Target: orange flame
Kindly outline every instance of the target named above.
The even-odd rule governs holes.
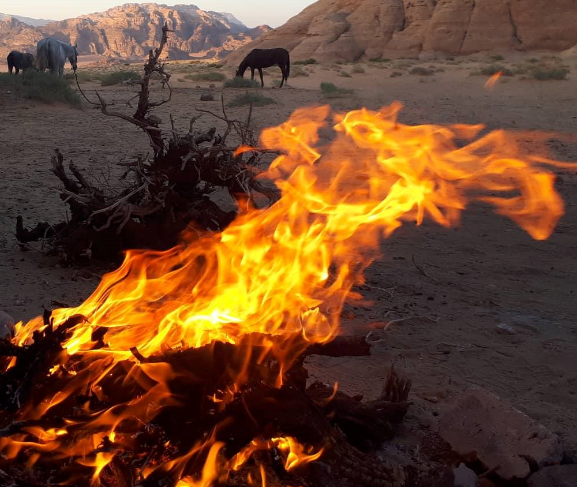
[[[146,356],[170,349],[202,346],[218,341],[236,344],[245,339],[253,340],[281,364],[278,385],[282,384],[282,370],[287,370],[300,351],[295,349],[294,336],[312,343],[328,342],[339,333],[339,315],[353,285],[362,281],[362,271],[376,258],[382,236],[389,236],[407,220],[420,224],[426,216],[443,226],[456,225],[468,202],[475,200],[493,204],[497,212],[512,219],[537,240],[547,239],[563,212],[563,202],[554,189],[554,175],[542,167],[544,160],[521,158],[515,141],[501,130],[478,136],[483,126],[408,126],[397,122],[399,103],[376,111],[363,109],[336,116],[335,137],[331,143],[321,146],[319,131],[327,128],[328,107],[298,109],[285,124],[263,131],[262,147],[281,151],[264,176],[274,180],[283,196],[267,210],[249,209],[222,232],[196,239],[184,234],[184,243],[167,251],[129,251],[119,269],[104,276],[96,291],[78,308],[56,310],[52,313],[55,328],[75,314],[87,317],[74,326],[64,346],[69,355],[82,354],[81,365],[58,394],[24,411],[26,416],[36,420],[77,391],[87,389],[96,397],[103,392],[100,384],[121,360],[134,360],[131,348]],[[57,452],[61,456],[90,454],[105,435],[115,433],[123,420],[148,422],[165,406],[178,403],[165,382],[175,374],[167,363],[142,363],[128,370],[125,381],[134,381],[146,392],[121,405],[92,414],[91,421],[80,426],[95,438],[63,441],[67,436],[55,431],[35,432],[38,442],[28,442],[23,434],[0,439],[0,452],[13,459],[21,448]],[[241,466],[255,449],[277,447],[285,452],[287,470],[321,455],[308,453],[292,439],[256,440],[237,456],[230,468]],[[200,480],[183,477],[178,487],[209,487],[219,476],[224,464],[217,458],[222,445],[214,442],[197,449],[211,448]],[[45,326],[39,317],[25,324],[17,324],[16,344],[29,344],[34,331]],[[235,390],[211,396],[215,404],[230,400],[246,378],[243,368],[235,379]],[[103,454],[85,463],[99,472],[114,456]],[[105,328],[107,348],[94,350],[93,332]],[[197,452],[196,448],[180,461],[169,462],[165,468],[182,470],[184,460]],[[125,435],[118,435],[114,442],[129,441]],[[80,427],[70,421],[63,431]],[[286,338],[275,343],[265,335]],[[468,145],[456,143],[468,139]]]
[[[484,86],[485,90],[491,91],[493,90],[497,82],[500,78],[502,75],[502,71],[498,71],[498,72],[492,75],[487,81]]]

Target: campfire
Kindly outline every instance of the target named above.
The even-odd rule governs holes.
[[[0,342],[0,481],[20,486],[73,485],[199,487],[228,486],[341,486],[400,487],[410,484],[410,471],[380,462],[373,453],[382,441],[393,437],[409,406],[410,381],[391,370],[378,398],[369,402],[346,394],[333,385],[308,384],[305,358],[311,355],[368,355],[371,347],[364,337],[347,337],[338,323],[345,300],[362,300],[354,287],[363,283],[363,271],[379,256],[380,242],[406,222],[419,224],[428,218],[444,226],[456,225],[468,202],[478,201],[493,205],[498,213],[515,221],[535,239],[547,239],[563,212],[563,203],[554,187],[554,175],[545,167],[551,160],[522,158],[512,137],[500,131],[483,134],[481,126],[409,126],[398,122],[398,103],[378,111],[364,109],[333,115],[327,107],[299,109],[283,124],[263,131],[259,146],[281,153],[261,177],[273,180],[282,196],[266,210],[243,203],[248,208],[224,230],[199,236],[185,233],[180,244],[166,251],[129,250],[120,268],[104,276],[95,292],[77,308],[56,309],[26,323],[19,323],[12,342]],[[240,146],[237,157],[255,148]],[[332,139],[322,137],[332,127]]]

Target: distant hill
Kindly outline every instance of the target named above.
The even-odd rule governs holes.
[[[6,14],[0,13],[0,21],[5,20],[12,17],[21,22],[34,27],[43,26],[53,21],[54,20],[41,19],[31,18],[22,16]]]
[[[313,58],[319,61],[352,61],[363,59],[410,56],[439,53],[461,55],[493,50],[510,50],[529,51],[540,50],[563,51],[577,44],[577,30],[575,26],[577,10],[577,0],[320,0],[305,9],[282,26],[260,37],[227,58],[227,62],[235,63],[252,48],[284,47],[290,51],[293,60]]]
[[[43,37],[52,36],[78,45],[79,55],[94,54],[113,58],[128,59],[139,59],[147,55],[149,50],[159,44],[162,26],[166,23],[173,32],[170,36],[166,51],[169,59],[184,59],[210,57],[222,57],[270,30],[268,26],[249,28],[230,14],[204,11],[193,5],[183,5],[169,6],[151,3],[147,4],[127,4],[104,11],[61,21],[55,21],[36,27],[23,22],[12,16],[0,20],[0,54],[3,58],[12,48],[35,53],[36,42]]]

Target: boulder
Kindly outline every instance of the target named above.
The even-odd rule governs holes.
[[[451,445],[452,449],[461,454],[476,453],[480,461],[489,469],[498,468],[496,472],[500,477],[508,480],[523,479],[531,474],[529,461],[541,466],[559,462],[562,458],[562,450],[557,436],[515,408],[508,402],[483,390],[475,389],[464,393],[458,397],[452,406],[441,415],[439,422],[440,436]]]

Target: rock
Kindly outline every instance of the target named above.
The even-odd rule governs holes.
[[[453,469],[454,479],[454,487],[476,487],[477,485],[478,476],[470,469],[465,465],[461,463],[457,468]]]
[[[0,340],[8,340],[14,337],[15,333],[15,325],[16,321],[9,315],[5,311],[0,310]]]
[[[577,487],[577,465],[572,465],[557,465],[543,468],[528,478],[528,487]]]
[[[205,92],[200,95],[200,101],[214,101],[214,97],[212,93]]]
[[[339,0],[318,0],[280,27],[262,35],[255,40],[229,54],[225,62],[236,65],[252,48],[284,47],[290,51],[293,60],[313,58],[320,62],[349,61],[382,57],[418,56],[421,52],[442,53],[455,55],[489,51],[527,51],[544,49],[558,51],[570,49],[577,44],[577,29],[573,29],[575,0]]]
[[[483,390],[477,389],[462,394],[449,409],[442,413],[439,419],[440,436],[451,445],[452,449],[461,454],[476,452],[479,459],[488,469],[499,467],[496,473],[502,478],[509,480],[526,478],[530,473],[530,464],[523,456],[534,460],[540,467],[558,462],[562,459],[561,447],[557,436],[515,408],[509,403]]]
[[[509,335],[515,335],[516,333],[515,329],[511,326],[505,323],[499,323],[496,325],[496,329],[497,333]]]

